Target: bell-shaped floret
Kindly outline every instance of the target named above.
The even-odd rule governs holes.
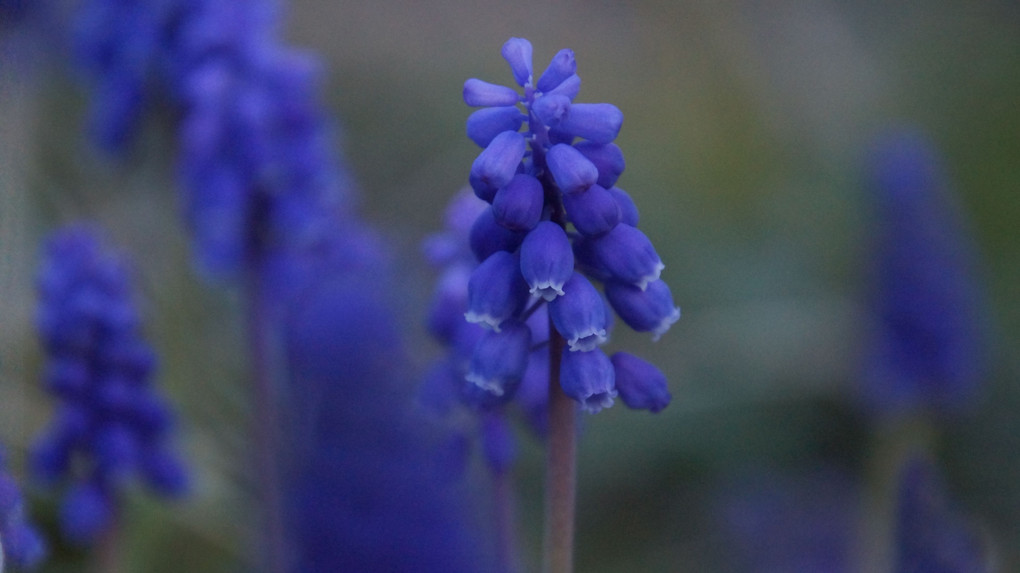
[[[592,240],[590,246],[591,251],[599,266],[611,275],[616,281],[633,285],[642,290],[651,282],[658,279],[664,266],[649,239],[639,230],[627,224],[619,224],[609,232]]]
[[[517,320],[507,321],[499,331],[489,331],[482,336],[474,350],[466,380],[489,394],[499,397],[511,398],[526,370],[531,344],[531,333],[527,326]]]
[[[485,148],[499,134],[505,131],[517,132],[526,117],[514,106],[506,106],[504,107],[488,107],[477,110],[468,117],[466,128],[468,137],[480,147]]]
[[[657,280],[648,284],[644,290],[632,285],[615,282],[605,283],[605,293],[612,307],[626,324],[636,331],[653,333],[653,340],[657,340],[663,334],[680,318],[680,309],[674,303],[670,290],[664,281]]]
[[[602,144],[591,141],[581,141],[573,146],[595,165],[599,173],[597,183],[608,189],[614,185],[625,169],[625,161],[621,150],[615,143]]]
[[[514,252],[521,243],[525,236],[524,232],[512,230],[500,225],[497,221],[490,205],[477,218],[469,233],[469,244],[472,252],[480,262],[490,257],[493,253],[501,251]]]
[[[615,373],[615,384],[621,400],[631,409],[644,409],[656,414],[667,406],[671,399],[665,375],[654,365],[629,353],[623,352],[617,352],[611,358]]]
[[[563,202],[568,218],[582,235],[592,237],[604,234],[613,229],[621,221],[621,212],[618,204],[614,197],[604,188],[596,184],[581,192],[563,195]]]
[[[519,173],[505,186],[498,190],[493,200],[492,211],[497,222],[508,229],[519,231],[528,231],[535,227],[541,218],[544,205],[544,191],[541,183],[533,176]]]
[[[542,74],[537,82],[536,87],[540,92],[547,92],[554,89],[562,84],[566,80],[575,74],[577,65],[573,51],[569,49],[562,49],[552,59],[548,67]]]
[[[557,185],[563,193],[573,193],[582,191],[587,189],[598,180],[598,171],[595,165],[569,144],[560,143],[551,147],[547,153],[546,160],[549,169]]]
[[[564,337],[571,351],[591,351],[606,341],[606,332],[607,322],[604,301],[593,285],[581,274],[574,272],[563,288],[564,294],[549,303],[549,312],[556,330]]]
[[[550,301],[563,294],[563,286],[571,276],[574,266],[574,257],[570,242],[564,230],[558,225],[550,221],[541,221],[524,239],[520,250],[521,272],[530,288],[531,294]]]
[[[526,302],[528,295],[527,286],[521,274],[517,257],[508,252],[500,251],[490,256],[473,271],[468,284],[468,310],[465,314],[465,319],[469,322],[487,326],[498,332],[502,324],[520,311]]]
[[[463,98],[466,104],[473,107],[513,106],[521,99],[517,91],[512,88],[473,78],[466,81],[463,88]]]
[[[524,137],[521,133],[513,131],[504,131],[496,136],[474,161],[470,170],[469,181],[477,196],[490,203],[499,188],[505,186],[513,177],[517,171],[526,150],[526,142]]]
[[[605,408],[611,407],[616,396],[614,367],[608,357],[598,348],[587,352],[574,352],[566,350],[562,353],[560,373],[560,384],[565,393],[580,404],[583,410],[594,414]]]
[[[632,198],[623,190],[617,187],[610,187],[606,189],[615,199],[620,209],[621,215],[621,222],[633,227],[637,227],[640,219],[638,210]]]
[[[569,135],[583,138],[592,142],[606,145],[616,139],[622,125],[623,113],[615,105],[604,103],[582,103],[571,105],[555,128],[556,130]]]
[[[532,64],[532,45],[527,39],[511,37],[502,47],[501,54],[510,66],[512,72],[516,82],[523,87],[531,83],[533,71]]]

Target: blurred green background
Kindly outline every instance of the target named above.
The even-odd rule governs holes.
[[[415,360],[423,366],[440,351],[421,326],[434,275],[420,259],[419,241],[440,226],[444,204],[463,184],[477,149],[463,134],[469,109],[459,98],[465,78],[512,82],[498,49],[511,35],[531,39],[539,71],[560,48],[573,48],[583,83],[578,102],[613,102],[626,116],[618,142],[628,161],[619,185],[635,197],[644,227],[666,264],[664,275],[685,315],[659,343],[618,328],[609,348],[626,348],[659,364],[669,377],[674,403],[658,416],[619,407],[586,419],[579,460],[578,571],[597,572],[740,570],[717,510],[730,482],[760,469],[795,476],[835,469],[858,486],[863,498],[857,570],[870,570],[884,558],[878,541],[890,515],[885,498],[902,450],[914,443],[929,449],[942,463],[954,504],[975,521],[1004,572],[1020,567],[1020,371],[1013,347],[1020,338],[1020,240],[1020,7],[1010,2],[747,1],[627,2],[323,2],[304,0],[287,3],[284,33],[290,43],[322,56],[324,102],[337,124],[343,152],[358,183],[365,217],[392,240],[407,290],[401,309]],[[35,386],[41,359],[31,326],[37,241],[58,223],[85,216],[101,220],[115,240],[135,253],[149,303],[150,331],[165,364],[161,381],[181,410],[182,447],[196,462],[199,484],[195,499],[172,509],[136,495],[129,506],[132,571],[233,570],[246,553],[245,520],[251,516],[246,423],[248,413],[237,294],[203,284],[193,274],[176,204],[169,121],[152,121],[124,162],[92,152],[81,131],[86,93],[63,68],[66,58],[50,56],[38,70],[0,67],[0,434],[20,470],[21,452],[48,418],[48,403]],[[863,184],[865,155],[874,136],[900,124],[922,129],[940,150],[979,254],[990,325],[986,387],[972,408],[955,418],[923,421],[872,420],[854,401],[869,313],[866,303],[870,198]],[[542,453],[531,441],[519,467],[520,525],[527,571],[535,569],[541,536]],[[75,570],[78,554],[61,548],[60,558],[44,571]]]

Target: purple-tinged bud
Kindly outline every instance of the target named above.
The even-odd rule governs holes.
[[[497,191],[492,204],[492,213],[499,224],[509,229],[519,231],[529,231],[537,225],[542,215],[544,204],[544,191],[541,183],[535,177],[525,174],[516,174],[508,184]]]
[[[467,136],[480,147],[485,148],[499,134],[505,131],[517,132],[526,118],[514,105],[504,107],[488,107],[477,110],[469,116],[466,126]]]
[[[531,83],[533,71],[532,64],[532,45],[527,39],[511,37],[502,47],[501,54],[510,66],[516,82],[523,87]]]
[[[611,274],[609,273],[598,259],[593,246],[594,238],[587,238],[582,235],[575,238],[573,244],[573,252],[577,265],[586,275],[599,281],[606,282],[612,278]]]
[[[591,241],[592,253],[602,268],[606,270],[616,281],[634,285],[643,291],[650,282],[659,278],[664,265],[648,238],[640,230],[625,224],[619,224],[609,232]]]
[[[482,449],[487,463],[492,473],[503,474],[510,470],[516,458],[517,452],[516,441],[509,423],[505,416],[501,413],[490,412],[484,415],[482,422]]]
[[[595,165],[599,173],[597,184],[608,189],[613,187],[625,169],[625,161],[621,150],[616,144],[612,143],[601,144],[590,141],[581,141],[573,146]]]
[[[585,103],[571,105],[566,114],[562,118],[555,130],[574,136],[583,138],[595,143],[608,144],[616,138],[622,125],[623,114],[615,105],[604,103],[593,104]]]
[[[620,209],[621,215],[621,223],[629,225],[633,227],[637,227],[640,219],[638,210],[632,198],[623,190],[617,187],[611,187],[606,189],[615,199]]]
[[[113,515],[112,502],[108,495],[95,484],[87,483],[73,486],[67,494],[60,509],[60,519],[61,529],[69,541],[78,544],[90,544],[99,538],[111,524]]]
[[[602,235],[613,229],[621,221],[621,213],[619,205],[613,196],[604,188],[596,184],[590,187],[585,191],[563,195],[563,202],[567,216],[577,230],[583,235],[591,237]]]
[[[505,321],[501,330],[487,332],[482,336],[474,350],[466,380],[489,394],[499,397],[511,398],[526,370],[531,344],[531,330],[519,321]]]
[[[491,203],[496,192],[499,188],[505,186],[515,175],[526,151],[526,142],[524,137],[521,133],[513,131],[504,131],[495,137],[479,155],[473,163],[469,177],[469,181],[477,196],[482,199]]]
[[[510,87],[494,84],[473,78],[466,81],[463,88],[463,98],[466,104],[473,107],[513,106],[520,101],[520,96],[517,91]]]
[[[593,285],[581,274],[574,272],[563,288],[564,294],[549,303],[549,313],[557,330],[566,340],[570,351],[591,351],[606,341],[606,330],[607,322],[604,301]]]
[[[569,49],[562,49],[552,59],[549,65],[540,77],[535,88],[542,92],[547,92],[554,89],[560,85],[566,80],[575,74],[577,65],[573,51]]]
[[[532,104],[532,110],[541,122],[545,125],[551,128],[555,128],[559,126],[561,122],[569,113],[571,102],[567,96],[563,95],[550,94],[546,96],[540,97]]]
[[[580,404],[583,410],[594,414],[605,408],[611,407],[616,396],[614,367],[608,357],[599,349],[586,352],[574,352],[566,350],[562,353],[560,376],[560,384],[565,393]]]
[[[611,358],[615,373],[615,384],[621,400],[631,409],[644,409],[656,414],[666,407],[671,399],[665,375],[654,365],[629,353],[623,352],[617,352]]]
[[[567,97],[572,101],[578,94],[581,86],[581,79],[576,73],[565,80],[558,86],[552,90],[545,92],[544,96],[557,95],[563,95]]]
[[[514,252],[526,236],[524,232],[508,229],[497,222],[491,207],[487,207],[478,217],[471,229],[469,236],[470,248],[479,261],[484,261],[494,253],[501,251]]]
[[[464,313],[467,322],[481,324],[499,332],[503,323],[521,310],[526,302],[528,294],[527,287],[520,272],[518,258],[507,251],[499,251],[490,256],[473,271],[468,284],[468,312]]]
[[[546,160],[549,169],[557,185],[563,193],[573,193],[582,191],[587,189],[598,180],[598,171],[595,165],[570,145],[561,143],[551,147],[547,153]]]
[[[648,284],[644,290],[632,285],[615,282],[605,283],[605,293],[612,307],[626,324],[637,332],[653,332],[653,340],[658,340],[680,317],[680,309],[674,303],[670,290],[664,281],[657,280]]]
[[[574,256],[569,239],[563,229],[558,225],[550,221],[541,221],[524,239],[520,250],[521,272],[530,288],[530,293],[549,302],[564,293],[563,286],[573,273],[574,263]]]

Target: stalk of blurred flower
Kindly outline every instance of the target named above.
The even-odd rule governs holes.
[[[607,341],[612,313],[591,279],[603,282],[610,306],[633,329],[661,335],[680,317],[668,287],[658,278],[664,266],[647,237],[637,229],[638,213],[628,195],[614,185],[625,167],[622,152],[613,142],[622,124],[622,113],[613,105],[573,103],[581,85],[572,51],[561,50],[536,82],[532,71],[532,44],[518,37],[504,43],[502,53],[522,91],[476,79],[466,80],[463,90],[464,103],[479,108],[467,120],[467,136],[483,149],[470,168],[469,183],[480,202],[459,196],[448,214],[448,225],[467,239],[473,259],[463,247],[430,245],[432,263],[444,269],[430,318],[432,333],[451,350],[439,372],[456,387],[463,401],[483,412],[483,442],[489,440],[505,406],[529,386],[545,387],[546,400],[529,404],[544,412],[548,434],[549,467],[546,566],[551,572],[572,570],[575,429],[574,407],[593,413],[612,405],[618,394],[629,407],[659,411],[670,399],[664,376],[652,364],[620,352],[611,359],[599,348]]]
[[[56,231],[47,242],[37,284],[39,299],[37,327],[47,358],[43,378],[44,387],[57,399],[56,417],[32,449],[33,476],[48,486],[64,485],[65,491],[60,510],[60,525],[63,536],[72,543],[88,546],[117,535],[120,500],[131,483],[137,478],[162,497],[178,498],[188,490],[188,472],[170,445],[173,422],[169,405],[153,384],[156,362],[152,348],[142,337],[142,323],[128,261],[105,246],[94,229],[80,224]]]

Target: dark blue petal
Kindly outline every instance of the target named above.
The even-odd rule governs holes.
[[[551,128],[555,128],[559,126],[561,122],[569,113],[571,102],[569,98],[563,95],[550,94],[539,98],[532,104],[532,110],[534,113],[543,124]]]
[[[625,161],[621,149],[614,143],[597,143],[590,141],[581,141],[573,146],[595,165],[599,174],[597,184],[608,189],[613,187],[625,169]]]
[[[592,237],[604,234],[612,230],[621,221],[621,213],[619,205],[613,195],[596,183],[584,191],[563,195],[563,202],[568,219],[582,235]]]
[[[485,148],[499,134],[505,131],[519,131],[525,117],[514,105],[506,107],[489,107],[477,110],[468,117],[466,128],[468,137],[480,147]]]
[[[527,299],[527,286],[520,272],[518,258],[509,252],[500,251],[493,254],[473,271],[468,284],[468,310],[464,315],[468,322],[481,324],[499,332],[503,323],[521,311]]]
[[[520,321],[504,321],[501,329],[487,332],[478,342],[473,354],[466,380],[479,388],[496,397],[511,399],[526,370],[531,344],[531,330]]]
[[[671,293],[664,281],[657,280],[648,284],[645,290],[629,284],[614,282],[605,283],[605,293],[612,307],[626,324],[637,332],[653,332],[653,340],[657,340],[663,334],[680,318],[680,309],[674,305]]]
[[[633,227],[637,227],[640,219],[638,210],[632,198],[623,190],[617,187],[610,187],[607,190],[615,199],[620,209],[621,215],[621,222]]]
[[[542,221],[528,234],[521,245],[520,257],[522,274],[529,285],[531,294],[550,301],[563,294],[563,285],[572,275],[574,264],[574,256],[567,233],[558,225],[549,221]]]
[[[501,51],[502,55],[510,66],[514,77],[517,84],[523,87],[531,83],[532,79],[532,46],[528,40],[521,38],[510,38],[503,46]]]
[[[649,239],[640,230],[625,224],[619,224],[609,232],[591,240],[592,253],[602,269],[606,270],[616,281],[634,285],[643,290],[648,283],[658,279],[664,266]]]
[[[604,301],[593,285],[581,274],[574,272],[563,288],[564,294],[549,303],[549,313],[557,330],[565,338],[570,351],[588,351],[594,349],[606,341],[606,330],[607,324]]]
[[[561,143],[551,147],[546,156],[547,165],[557,185],[563,193],[573,193],[585,190],[597,182],[598,172],[594,164],[586,158],[571,145]]]
[[[479,261],[484,261],[494,253],[501,251],[514,252],[526,236],[524,232],[511,230],[498,223],[491,207],[487,207],[477,218],[470,231],[469,240],[471,251]]]
[[[671,399],[665,375],[654,365],[631,354],[624,352],[617,352],[611,358],[615,371],[615,383],[620,399],[631,409],[644,409],[654,413],[659,412],[667,406]]]
[[[506,228],[517,231],[529,231],[537,225],[542,215],[544,204],[544,191],[541,183],[535,177],[525,174],[516,174],[508,184],[497,191],[492,204],[492,212],[497,222]]]
[[[520,99],[520,95],[512,88],[495,84],[473,78],[467,80],[463,87],[463,99],[466,104],[473,107],[506,106],[514,106]]]
[[[575,74],[576,70],[576,62],[573,51],[569,49],[562,49],[552,59],[549,65],[540,77],[536,86],[539,91],[543,92],[547,92],[556,88],[566,80]]]
[[[565,393],[580,404],[583,410],[595,414],[605,408],[611,407],[616,396],[614,367],[608,357],[599,349],[583,352],[570,351],[565,349],[562,355],[560,374],[560,384]]]
[[[513,178],[519,167],[526,150],[526,142],[523,135],[514,131],[504,131],[495,137],[473,162],[469,178],[470,183],[477,196],[487,202],[491,202],[497,190],[507,184]]]
[[[594,104],[576,103],[571,105],[568,111],[562,118],[557,128],[561,132],[586,139],[594,143],[607,144],[613,141],[617,136],[622,125],[623,114],[617,107],[611,104]]]

